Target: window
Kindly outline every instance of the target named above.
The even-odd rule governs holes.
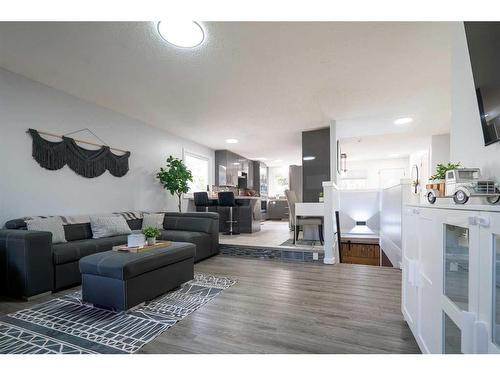
[[[189,193],[192,193],[202,191],[206,191],[209,183],[209,159],[205,157],[197,155],[188,152],[184,152],[184,161],[187,167],[191,172],[193,176],[193,181],[189,183]]]
[[[274,197],[285,196],[285,190],[289,188],[288,175],[289,171],[288,170],[288,166],[284,167],[271,167],[268,169],[269,173],[269,196]]]

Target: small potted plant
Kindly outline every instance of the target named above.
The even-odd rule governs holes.
[[[325,193],[321,192],[319,194],[319,202],[324,202],[324,194]]]
[[[148,247],[149,246],[152,246],[156,244],[156,239],[161,233],[159,229],[157,228],[152,227],[148,227],[144,229],[143,228],[142,232],[146,238]]]
[[[447,171],[457,169],[460,165],[460,163],[450,163],[450,162],[446,164],[437,164],[436,169],[436,173],[428,178],[428,179],[434,183],[440,183],[444,182],[446,174]]]

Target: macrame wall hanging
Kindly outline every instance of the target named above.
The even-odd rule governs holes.
[[[28,131],[32,138],[32,156],[38,162],[40,166],[49,170],[56,170],[61,169],[64,165],[68,165],[75,173],[88,178],[100,177],[107,169],[113,176],[122,177],[130,170],[128,162],[131,152],[117,149],[112,149],[123,153],[122,155],[118,155],[112,152],[108,145],[102,145],[73,139],[66,136],[61,136],[39,131],[30,128]],[[95,150],[91,150],[78,146],[76,142],[100,146],[100,148]],[[55,142],[42,138],[40,134],[44,134],[61,138],[61,141]],[[88,131],[99,139],[95,134],[88,129],[81,129]]]

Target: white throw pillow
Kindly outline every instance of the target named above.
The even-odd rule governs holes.
[[[121,216],[90,216],[90,224],[94,239],[119,235],[129,234],[132,232],[125,219]]]
[[[163,225],[165,214],[163,213],[156,214],[152,213],[145,213],[143,216],[142,229],[144,229],[148,227],[151,227],[160,229],[164,229]]]
[[[65,238],[65,234],[63,224],[61,217],[49,217],[47,218],[37,218],[26,221],[27,227],[28,230],[43,231],[52,232],[52,244],[67,242]]]

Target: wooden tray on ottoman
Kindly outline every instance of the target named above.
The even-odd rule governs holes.
[[[126,252],[135,253],[140,253],[157,249],[167,247],[171,245],[171,241],[157,241],[155,245],[151,245],[151,246],[146,245],[142,247],[128,247],[126,244],[122,245],[115,246],[111,249],[114,251]]]

